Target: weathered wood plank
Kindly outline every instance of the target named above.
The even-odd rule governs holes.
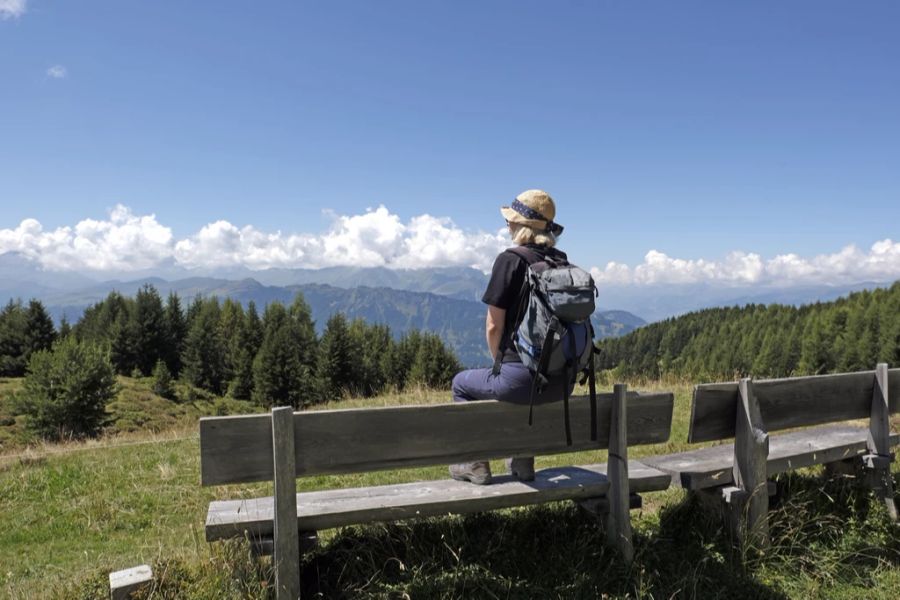
[[[626,434],[627,408],[626,398],[627,386],[623,384],[614,384],[614,397],[611,409],[611,417],[609,437],[609,457],[608,470],[610,489],[607,495],[609,502],[609,510],[606,521],[607,543],[620,551],[626,563],[632,562],[634,551],[632,541],[632,531],[629,511],[628,462]]]
[[[296,600],[300,595],[299,550],[298,530],[296,526],[297,515],[295,464],[295,442],[293,422],[293,409],[289,407],[278,407],[271,410],[274,477],[274,499],[273,503],[274,515],[274,548],[273,565],[275,569],[275,580],[277,600]]]
[[[761,416],[768,432],[797,427],[818,425],[854,419],[869,418],[875,379],[875,371],[754,381],[754,389],[760,405]],[[701,384],[695,387],[691,415],[689,439],[691,443],[719,440],[734,437],[738,400],[738,383]],[[900,369],[891,369],[889,373],[890,409],[892,413],[900,412]]]
[[[734,461],[732,473],[735,486],[743,493],[731,503],[735,513],[733,523],[735,539],[747,541],[751,547],[762,549],[768,546],[768,496],[766,484],[767,478],[767,459],[769,452],[769,438],[760,414],[760,408],[754,392],[754,384],[750,378],[740,380],[734,449]]]
[[[109,573],[110,595],[110,600],[127,600],[134,595],[148,587],[152,584],[153,579],[152,568],[147,564]]]
[[[866,441],[868,429],[847,425],[829,425],[779,435],[771,436],[767,468],[768,477],[785,471],[859,457],[867,453]],[[732,470],[734,449],[732,444],[722,444],[715,446],[674,454],[646,457],[640,459],[647,465],[673,475],[673,483],[687,489],[700,489],[733,484]],[[900,434],[891,434],[891,446],[900,445]]]
[[[598,394],[599,440],[590,441],[590,408],[587,396],[572,398],[570,403],[573,446],[566,445],[561,402],[535,406],[534,426],[528,427],[528,406],[489,401],[435,405],[303,412],[294,414],[296,445],[296,471],[298,476],[363,472],[517,456],[553,454],[607,448],[612,394]],[[272,474],[269,415],[204,418],[200,420],[201,452],[201,484],[208,485],[271,480]],[[628,394],[628,445],[664,442],[669,438],[674,398],[671,393]]]
[[[449,479],[365,488],[329,490],[297,494],[298,530],[319,530],[363,523],[476,512],[562,500],[574,500],[603,496],[608,492],[607,464],[538,470],[534,482],[522,482],[508,475],[496,476],[492,485],[478,486]],[[210,504],[206,522],[206,540],[211,541],[239,536],[264,537],[272,534],[273,500],[269,497],[240,500],[215,501]],[[629,487],[633,493],[663,490],[671,485],[671,476],[636,461],[629,461]]]

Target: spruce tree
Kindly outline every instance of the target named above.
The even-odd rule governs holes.
[[[266,407],[288,405],[298,408],[309,405],[318,399],[313,372],[304,364],[300,341],[300,326],[289,314],[283,305],[277,302],[268,305],[263,316],[264,336],[261,346],[253,364],[254,376],[253,400]]]
[[[244,314],[242,306],[236,301],[227,297],[222,304],[219,327],[221,331],[222,340],[226,350],[224,358],[224,376],[229,383],[233,378],[242,348],[240,336],[244,322]]]
[[[43,304],[38,300],[32,298],[29,302],[26,312],[26,340],[27,346],[25,360],[27,361],[32,353],[42,350],[50,349],[56,338],[56,332],[51,318],[47,312]]]
[[[46,438],[55,440],[71,437],[83,437],[98,434],[106,419],[106,406],[115,396],[118,390],[114,372],[107,352],[95,344],[80,342],[70,335],[55,345],[52,351],[42,350],[33,354],[29,362],[23,390],[16,400],[18,413],[26,415],[26,427]]]
[[[453,353],[447,349],[437,335],[429,333],[421,335],[421,342],[418,347],[409,375],[409,381],[434,388],[444,388],[449,387],[453,377],[460,369],[459,363]]]
[[[117,373],[130,376],[136,367],[137,339],[137,333],[135,329],[135,322],[130,315],[132,306],[124,305],[128,307],[118,312],[110,328],[108,336],[111,360]]]
[[[231,382],[229,386],[229,394],[236,399],[248,400],[253,397],[254,378],[253,369],[253,363],[262,341],[263,334],[262,327],[255,304],[251,301],[248,305],[238,337],[238,350],[234,359],[234,370]]]
[[[182,310],[179,295],[173,291],[168,296],[165,309],[165,316],[166,346],[164,359],[170,371],[174,377],[180,376],[182,366],[181,357],[187,332],[187,326],[185,316]]]
[[[336,313],[329,318],[319,346],[318,376],[323,392],[328,399],[340,399],[344,391],[358,391],[354,377],[355,366],[353,352],[353,346],[348,328],[346,319],[342,313]]]
[[[65,315],[61,317],[59,329],[57,336],[57,339],[63,339],[67,337],[72,334],[72,328],[70,324]]]
[[[225,369],[224,356],[226,350],[219,327],[220,311],[218,300],[214,297],[208,300],[202,301],[198,311],[192,320],[191,325],[186,337],[184,351],[182,356],[183,376],[188,383],[217,394],[223,393],[226,382],[224,375]]]
[[[133,331],[135,336],[135,366],[145,376],[149,376],[153,371],[158,361],[165,358],[168,349],[167,330],[165,316],[161,298],[154,286],[146,284],[138,290],[134,300],[134,309],[131,314]]]
[[[25,356],[28,351],[29,342],[27,332],[27,316],[20,300],[10,300],[0,313],[0,376],[7,377],[19,377],[24,375],[26,367]]]

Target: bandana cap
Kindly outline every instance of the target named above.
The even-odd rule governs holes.
[[[508,206],[501,207],[501,213],[507,221],[528,226],[538,230],[545,230],[556,236],[562,235],[564,227],[553,221],[556,211],[554,202],[548,193],[542,190],[533,189],[523,192]]]

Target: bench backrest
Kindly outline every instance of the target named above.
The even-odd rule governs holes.
[[[597,394],[598,441],[590,441],[590,408],[587,396],[573,397],[570,401],[573,446],[566,446],[562,403],[535,406],[533,427],[527,424],[528,406],[488,401],[433,405],[295,412],[293,416],[296,476],[363,472],[524,455],[543,455],[608,448],[613,394]],[[202,418],[200,422],[201,484],[208,485],[273,480],[273,447],[271,414],[254,415]],[[673,393],[629,394],[627,398],[627,444],[632,445],[666,442],[669,438],[674,400]]]
[[[855,419],[867,419],[871,416],[875,376],[875,370],[851,373],[753,381],[753,390],[759,405],[762,422],[768,432],[798,427],[810,426]],[[719,440],[734,437],[739,394],[737,382],[697,385],[694,390],[690,426],[689,443]],[[888,373],[890,413],[900,412],[900,369],[890,369]]]

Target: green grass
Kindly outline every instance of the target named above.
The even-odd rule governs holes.
[[[782,499],[772,514],[773,549],[744,569],[731,554],[719,521],[677,490],[645,495],[645,509],[633,514],[636,533],[636,561],[630,569],[602,544],[603,534],[596,522],[565,503],[471,515],[323,531],[321,547],[304,558],[303,569],[310,597],[410,598],[595,598],[599,597],[894,598],[900,586],[900,533],[869,495],[849,480],[827,481],[810,470],[778,478]],[[152,395],[147,381],[123,379],[123,391],[112,410],[111,436],[97,441],[11,450],[0,456],[0,597],[104,598],[108,593],[108,572],[150,562],[157,577],[153,598],[266,598],[271,584],[268,562],[252,559],[243,543],[205,543],[202,524],[210,500],[271,494],[270,484],[200,488],[196,418],[201,414],[247,411],[253,407],[205,397],[178,405]],[[362,486],[447,477],[444,466],[391,472],[299,479],[299,490]],[[685,450],[691,388],[675,383],[676,403],[672,437],[668,443],[629,449],[632,457]],[[373,406],[447,401],[447,392],[417,390],[365,400],[347,399],[328,407]],[[538,467],[605,461],[603,453],[592,452],[538,458]],[[0,395],[17,385],[16,381],[0,381]]]

